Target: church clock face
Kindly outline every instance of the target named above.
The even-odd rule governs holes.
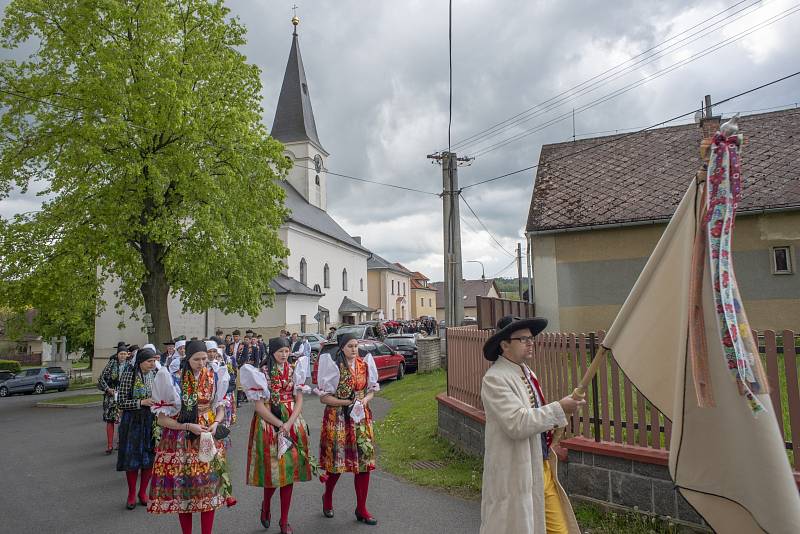
[[[322,158],[320,154],[316,154],[313,159],[314,165],[314,167],[317,173],[321,172],[322,168]]]

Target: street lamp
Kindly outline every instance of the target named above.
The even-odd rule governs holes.
[[[477,263],[481,265],[482,269],[482,275],[481,279],[485,281],[485,269],[484,265],[481,261],[475,260],[467,260],[467,262],[473,263]]]

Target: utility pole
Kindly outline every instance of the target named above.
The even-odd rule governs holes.
[[[518,282],[518,289],[519,297],[520,301],[523,301],[523,291],[522,272],[523,274],[522,267],[522,260],[521,243],[518,242],[517,247],[517,260]]]
[[[445,311],[445,323],[448,327],[461,326],[464,316],[462,262],[459,201],[460,191],[458,184],[457,168],[459,161],[469,161],[469,158],[458,158],[455,152],[443,152],[442,153],[428,156],[429,159],[437,160],[442,164],[443,187],[442,197],[443,203],[444,273]]]

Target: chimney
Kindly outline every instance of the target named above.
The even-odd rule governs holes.
[[[701,131],[700,156],[704,166],[708,163],[708,159],[710,155],[710,147],[713,137],[720,127],[721,121],[721,116],[713,116],[711,95],[705,95],[704,100],[702,117],[699,124]]]
[[[362,245],[362,240],[361,236],[352,236],[352,239],[358,243],[360,245]]]

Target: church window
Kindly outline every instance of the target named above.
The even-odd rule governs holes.
[[[395,282],[396,281],[392,280],[391,293],[393,296],[395,293]]]
[[[324,288],[330,288],[330,270],[328,264],[325,264],[323,272],[323,284]]]
[[[364,282],[362,277],[360,280],[360,291],[364,292]]]
[[[347,271],[345,268],[342,273],[342,287],[344,291],[348,291],[348,282]]]
[[[406,284],[407,283],[403,282],[403,294],[405,297],[406,293]]]
[[[306,258],[302,258],[300,262],[300,269],[299,274],[300,282],[305,285],[307,284],[307,263],[305,259]]]
[[[313,290],[319,293],[321,293],[321,288],[319,284],[315,284]]]
[[[303,93],[307,95],[308,93],[307,83],[303,83],[301,84]]]
[[[315,178],[315,183],[318,187],[320,184],[320,179],[319,175],[316,175]]]

